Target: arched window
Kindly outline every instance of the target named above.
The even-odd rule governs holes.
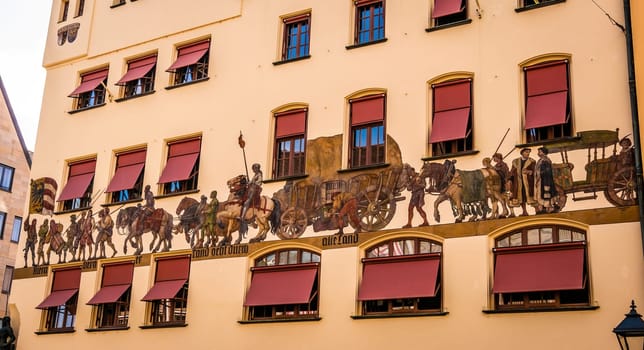
[[[362,279],[358,294],[362,315],[382,315],[402,313],[433,313],[440,312],[442,308],[441,276],[440,267],[442,248],[440,243],[426,239],[410,237],[411,238],[398,238],[376,244],[368,248],[362,262],[363,268]]]
[[[318,319],[319,293],[319,277],[320,257],[318,253],[303,249],[292,248],[271,252],[256,259],[254,265],[251,269],[252,277],[250,286],[246,294],[244,305],[247,309],[247,320],[288,319]]]
[[[495,310],[511,309],[558,308],[572,306],[588,306],[590,302],[590,294],[586,245],[586,233],[581,229],[556,225],[545,225],[524,228],[510,232],[495,239],[494,258],[494,281],[493,290]]]

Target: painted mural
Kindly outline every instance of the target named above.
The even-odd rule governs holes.
[[[183,196],[176,208],[158,208],[149,184],[145,188],[141,203],[111,210],[107,206],[94,213],[91,208],[71,214],[65,227],[52,211],[56,188],[55,181],[49,178],[33,180],[30,198],[30,214],[39,214],[43,221],[28,217],[23,226],[27,236],[24,251],[24,266],[40,266],[71,261],[86,261],[115,256],[120,253],[138,255],[146,252],[171,251],[173,238],[181,237],[194,249],[261,242],[271,233],[282,239],[300,238],[310,227],[315,232],[327,232],[341,236],[351,227],[353,234],[376,231],[389,227],[399,203],[409,196],[406,227],[431,225],[424,207],[427,194],[433,197],[433,218],[437,223],[441,221],[439,206],[448,201],[456,222],[494,219],[529,215],[528,208],[536,214],[555,213],[564,210],[569,194],[574,200],[595,199],[598,192],[603,192],[608,202],[616,206],[636,205],[634,153],[629,137],[619,138],[617,131],[593,130],[578,133],[577,137],[538,148],[536,159],[531,156],[532,148],[520,148],[520,155],[508,164],[500,153],[482,159],[482,168],[467,170],[457,169],[456,160],[424,161],[417,172],[411,165],[402,162],[401,152],[395,140],[388,135],[386,146],[388,164],[357,170],[341,170],[342,135],[309,140],[307,144],[306,176],[285,181],[282,188],[270,195],[262,192],[264,179],[261,165],[256,163],[251,166],[252,174],[233,176],[227,181],[225,199],[219,200],[217,190],[197,198]],[[586,152],[585,179],[575,181],[572,177],[573,164],[568,161],[568,152]],[[561,155],[562,163],[554,163],[549,157],[557,152]],[[119,242],[114,242],[115,233],[119,236]]]

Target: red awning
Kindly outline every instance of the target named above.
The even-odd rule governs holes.
[[[210,42],[206,41],[178,49],[178,55],[177,60],[165,71],[172,72],[176,70],[176,69],[185,67],[197,63],[205,54],[209,50]]]
[[[164,299],[170,299],[174,298],[181,289],[185,283],[186,283],[187,279],[182,279],[180,280],[157,281],[144,297],[140,300],[145,301],[152,301]]]
[[[167,183],[175,181],[180,181],[185,180],[190,178],[192,174],[191,173],[199,155],[198,153],[188,154],[169,158],[167,163],[159,179],[158,183],[160,184]]]
[[[464,8],[462,0],[434,0],[434,9],[432,14],[432,18],[437,18],[446,16],[461,12]]]
[[[57,201],[63,201],[82,197],[87,190],[94,176],[94,172],[74,176],[69,178],[67,183],[63,189]]]
[[[101,70],[101,71],[90,73],[82,76],[81,83],[77,88],[68,95],[68,97],[75,97],[83,93],[91,91],[97,88],[104,80],[108,74],[108,70]]]
[[[439,264],[441,259],[435,258],[430,259],[414,260],[408,260],[393,262],[383,262],[373,263],[365,262],[363,275],[358,296],[358,300],[379,300],[401,298],[428,297],[435,296]]]
[[[280,114],[276,115],[276,130],[275,137],[277,138],[287,136],[302,134],[305,132],[306,122],[306,111],[301,111],[290,113]]]
[[[301,304],[310,302],[312,289],[316,278],[317,271],[317,267],[291,270],[277,270],[271,269],[264,271],[258,270],[254,271],[250,287],[246,296],[244,306],[259,306],[272,305]]]
[[[566,123],[567,117],[567,104],[568,92],[565,91],[527,97],[526,106],[525,129],[530,129]]]
[[[143,77],[155,66],[157,58],[156,56],[152,56],[154,57],[149,57],[132,62],[128,63],[128,70],[124,76],[115,84],[117,85],[123,85],[129,82]]]
[[[78,289],[69,289],[67,290],[63,290],[53,291],[35,308],[40,309],[46,309],[51,307],[55,307],[63,305],[78,292]]]
[[[123,285],[118,285],[104,286],[86,303],[89,305],[95,305],[109,303],[113,303],[117,301],[130,286],[130,284],[125,284]]]
[[[529,292],[563,290],[576,290],[584,288],[584,248],[558,250],[497,254],[496,260],[493,292],[498,293]]]
[[[455,80],[433,85],[433,97],[434,113],[449,110],[462,108],[471,106],[471,79],[458,79],[460,80]]]
[[[143,170],[144,164],[140,163],[138,164],[130,165],[117,168],[117,169],[105,192],[109,193],[112,192],[134,188],[136,181]]]
[[[432,126],[432,130],[429,143],[433,143],[453,140],[465,138],[467,136],[468,128],[467,130],[470,112],[470,107],[457,109],[434,113],[434,116]]]
[[[526,82],[527,96],[532,96],[555,92],[568,90],[568,81],[567,64],[563,61],[557,61],[529,67],[526,68]]]
[[[351,125],[353,126],[384,120],[384,96],[377,96],[379,97],[360,99],[351,101]]]

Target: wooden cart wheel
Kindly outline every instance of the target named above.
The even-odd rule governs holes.
[[[279,229],[276,234],[282,239],[292,239],[300,237],[304,232],[308,223],[306,212],[300,208],[288,208],[282,215]]]
[[[357,214],[360,220],[361,231],[374,231],[384,228],[392,219],[395,213],[396,203],[391,195],[383,191],[378,194],[376,191],[358,193],[357,199],[358,203]]]
[[[609,179],[605,193],[607,200],[612,204],[616,206],[628,206],[637,204],[637,200],[636,181],[634,168],[630,165],[619,170]]]

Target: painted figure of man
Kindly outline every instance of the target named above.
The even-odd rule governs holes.
[[[31,223],[29,223],[29,217],[26,218],[24,225],[24,229],[27,233],[27,237],[24,250],[24,255],[25,267],[28,267],[28,262],[27,264],[29,252],[31,252],[32,261],[32,265],[36,265],[35,259],[35,255],[36,245],[38,239],[37,230],[37,223],[36,219],[32,219]]]
[[[628,166],[634,164],[634,152],[630,138],[623,137],[619,142],[621,149],[617,157],[619,164],[623,166]]]
[[[100,257],[106,257],[105,244],[107,244],[113,251],[112,258],[118,253],[112,241],[114,223],[110,215],[109,208],[105,208],[99,211],[99,219],[96,225],[97,231],[98,231],[94,250],[94,259],[98,253]]]
[[[526,205],[535,205],[534,194],[534,178],[535,160],[529,156],[531,152],[531,148],[523,148],[520,153],[520,157],[512,161],[512,168],[510,172],[510,186],[512,194],[510,203],[512,207],[520,206],[522,209],[520,216],[528,216]],[[512,208],[511,217],[514,216],[514,212]]]
[[[534,181],[534,192],[537,205],[536,213],[549,213],[555,211],[555,206],[556,190],[553,176],[552,163],[548,156],[548,150],[544,147],[540,147],[538,150],[538,159],[535,166]]]
[[[45,264],[46,262],[44,252],[44,247],[45,243],[48,243],[49,239],[49,220],[45,218],[43,222],[40,226],[38,232],[38,239],[37,256],[38,258],[37,265]]]
[[[254,163],[252,166],[253,176],[248,184],[247,200],[244,203],[242,211],[240,215],[240,220],[244,221],[245,219],[246,212],[259,197],[261,193],[263,181],[263,174],[260,168],[260,164]]]
[[[408,221],[406,225],[402,226],[402,228],[412,228],[413,209],[415,208],[423,220],[423,222],[418,226],[420,227],[429,225],[426,213],[423,209],[425,203],[424,199],[425,193],[425,181],[420,175],[413,167],[409,167],[409,171],[411,175],[410,181],[406,189],[411,192],[411,197],[408,208]]]
[[[501,190],[504,194],[510,190],[509,186],[508,186],[507,182],[510,177],[510,170],[508,166],[504,161],[501,153],[495,153],[492,157],[494,164],[494,168],[500,177],[501,179]]]
[[[335,194],[333,197],[332,211],[335,216],[336,222],[339,230],[336,234],[340,235],[344,234],[343,229],[345,225],[344,218],[346,215],[356,229],[354,233],[358,233],[361,232],[360,220],[357,215],[357,199],[351,192],[341,192]]]
[[[70,250],[72,254],[72,260],[75,260],[76,249],[75,251],[74,247],[74,242],[80,239],[80,226],[76,219],[77,218],[75,214],[70,215],[70,223],[68,227],[65,232],[66,234],[66,239],[68,250]]]
[[[210,194],[210,199],[211,199],[201,211],[200,214],[203,218],[201,233],[201,240],[204,240],[204,235],[208,235],[211,240],[215,233],[216,217],[217,213],[219,209],[219,202],[217,198],[217,191],[213,190]]]
[[[89,209],[85,218],[81,226],[82,235],[79,244],[79,252],[78,259],[81,260],[81,252],[82,254],[82,260],[86,260],[85,251],[86,246],[89,250],[89,254],[87,256],[89,259],[92,255],[92,248],[94,241],[92,236],[92,232],[95,226],[95,223],[91,209]]]

